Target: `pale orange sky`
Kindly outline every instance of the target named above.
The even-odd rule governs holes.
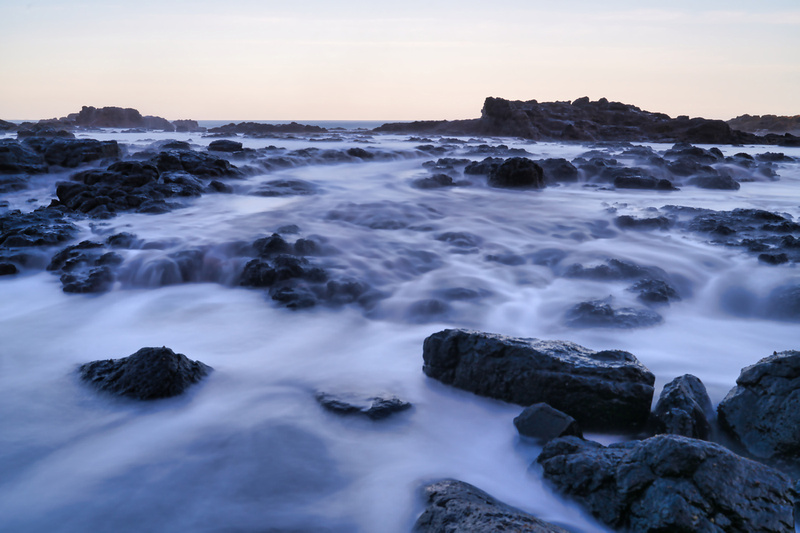
[[[449,119],[478,117],[485,96],[544,101],[607,97],[652,111],[727,119],[744,113],[800,115],[800,5],[796,0],[651,2],[564,0],[557,2],[524,0],[471,1],[407,0],[401,3],[356,0],[283,2],[246,0],[210,1],[25,0],[0,2],[0,119],[56,118],[79,110],[82,105],[131,107],[166,118],[307,120],[342,119]]]

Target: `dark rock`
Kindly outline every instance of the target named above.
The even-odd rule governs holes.
[[[800,351],[791,350],[773,354],[742,370],[735,386],[717,407],[721,427],[737,439],[751,455],[759,459],[774,462],[786,462],[800,467],[800,381]]]
[[[732,190],[740,190],[740,184],[729,175],[719,175],[717,176],[699,176],[692,178],[688,181],[688,184],[707,189]]]
[[[781,320],[800,321],[800,284],[792,284],[790,283],[776,288],[772,290],[767,299],[767,316],[772,318]]]
[[[381,396],[371,397],[364,397],[353,394],[340,394],[318,393],[315,397],[318,402],[326,409],[341,415],[358,414],[363,415],[373,420],[377,420],[386,418],[396,413],[409,409],[411,404],[400,399],[395,396],[385,397]]]
[[[233,141],[225,139],[219,139],[211,142],[208,147],[208,151],[231,152],[237,152],[242,150],[243,146],[241,142]]]
[[[673,220],[663,216],[646,218],[638,218],[628,215],[623,215],[616,217],[614,221],[616,226],[622,229],[629,229],[650,231],[653,230],[668,230],[673,224]]]
[[[69,131],[65,130],[58,123],[40,122],[35,124],[25,123],[22,124],[17,131],[17,137],[20,139],[31,137],[57,137],[69,139],[74,139],[75,135]]]
[[[182,354],[177,354],[167,347],[158,348],[150,347],[141,349],[129,357],[113,360],[100,360],[84,364],[79,369],[81,378],[101,390],[115,394],[140,400],[150,400],[171,397],[181,394],[191,385],[198,382],[210,372],[212,368],[198,361],[192,361]]]
[[[534,438],[541,442],[546,442],[559,437],[568,436],[583,437],[579,424],[570,416],[544,403],[538,403],[527,407],[514,420],[514,424],[521,435]]]
[[[544,179],[546,183],[575,182],[578,180],[578,170],[573,164],[562,158],[549,158],[536,161],[543,170]]]
[[[227,125],[208,129],[209,133],[223,134],[227,135],[240,134],[255,136],[269,136],[276,133],[324,133],[328,131],[327,129],[317,126],[299,124],[295,122],[288,124],[266,124],[250,122],[237,123],[239,124],[231,123]]]
[[[466,232],[447,232],[436,235],[435,238],[438,241],[444,242],[454,247],[465,249],[470,249],[479,247],[483,240],[480,236]]]
[[[714,409],[705,387],[700,379],[690,374],[686,374],[675,379],[664,386],[656,406],[651,416],[652,432],[678,435],[703,440],[709,440],[711,436],[712,424],[715,418]]]
[[[272,265],[268,262],[257,259],[253,259],[246,264],[240,278],[240,285],[247,287],[269,287],[273,285],[277,279],[277,273]]]
[[[659,179],[652,176],[644,175],[632,175],[628,176],[618,176],[613,180],[613,184],[616,188],[633,189],[649,189],[669,191],[676,189],[670,181],[666,179]]]
[[[67,293],[98,293],[107,292],[111,287],[114,281],[114,274],[108,266],[103,265],[80,272],[70,272],[62,274],[60,278],[62,285],[62,290]]]
[[[556,439],[546,445],[536,461],[542,465],[545,478],[560,492],[572,497],[594,516],[616,530],[643,532],[706,532],[769,533],[794,531],[794,500],[796,495],[789,477],[767,466],[739,457],[721,446],[707,442],[674,435],[659,435],[643,441],[634,441],[605,447],[598,443],[571,437]]]
[[[778,265],[787,263],[789,260],[787,254],[783,253],[773,254],[775,253],[763,253],[759,254],[758,258],[760,262],[772,265]]]
[[[426,178],[420,178],[412,181],[412,186],[421,189],[429,189],[451,187],[458,185],[449,175],[439,173]]]
[[[565,314],[566,324],[571,327],[579,328],[586,327],[604,327],[628,329],[652,326],[660,323],[664,320],[659,314],[648,309],[637,309],[628,307],[614,308],[610,305],[609,299],[586,301],[578,304],[569,309]]]
[[[27,177],[17,176],[4,176],[0,175],[0,194],[22,190],[28,188],[28,181]]]
[[[171,171],[183,171],[201,178],[236,177],[241,176],[241,171],[226,159],[220,158],[208,153],[182,150],[167,150],[161,152],[149,161],[157,167],[160,172]]]
[[[679,301],[681,298],[676,289],[664,280],[647,278],[640,280],[627,290],[639,293],[638,298],[644,302],[650,304],[666,304],[672,301]]]
[[[518,157],[508,159],[490,173],[488,184],[493,187],[506,188],[530,188],[539,189],[545,186],[543,170],[539,165],[530,159]]]
[[[27,146],[11,139],[0,139],[0,174],[17,174],[42,173],[47,171],[47,165],[45,164],[43,156]]]
[[[18,273],[18,268],[14,264],[5,262],[0,262],[0,276],[14,275],[14,274]]]
[[[566,277],[600,280],[601,281],[624,280],[650,277],[658,279],[662,279],[667,275],[664,271],[657,267],[644,267],[631,262],[624,261],[616,259],[611,259],[602,264],[588,267],[578,264],[574,264],[568,267],[564,273]]]
[[[200,126],[196,120],[180,119],[182,120],[177,120],[171,122],[176,132],[205,132],[206,128]]]
[[[504,161],[502,158],[492,157],[488,157],[479,162],[475,161],[467,164],[464,170],[464,174],[469,175],[488,175],[493,173]]]
[[[101,141],[90,139],[38,138],[40,137],[27,138],[23,143],[42,154],[47,165],[55,165],[68,168],[74,168],[82,164],[95,161],[115,159],[119,158],[121,154],[120,149],[116,141]]]
[[[543,402],[573,417],[584,427],[604,431],[631,430],[641,427],[647,419],[652,401],[654,377],[632,354],[618,350],[596,352],[570,342],[512,338],[499,335],[461,330],[445,330],[425,338],[423,349],[423,370],[428,376],[453,386],[482,395],[526,406]]]
[[[359,147],[354,147],[347,150],[347,155],[358,158],[363,160],[374,159],[375,155],[372,153]]]
[[[43,207],[29,213],[23,213],[17,210],[0,215],[0,248],[11,248],[37,246],[49,246],[59,244],[72,238],[79,230],[65,216],[63,208]]]
[[[428,485],[424,488],[425,510],[415,523],[413,531],[417,533],[498,532],[504,531],[513,532],[544,533],[567,533],[567,531],[500,502],[481,490],[465,482],[454,480],[443,480]]]

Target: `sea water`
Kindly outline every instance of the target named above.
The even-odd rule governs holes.
[[[547,486],[534,462],[541,448],[519,437],[511,421],[523,408],[448,387],[422,374],[422,341],[443,328],[461,327],[516,336],[569,340],[597,350],[628,349],[656,375],[656,396],[667,381],[688,372],[702,379],[715,406],[734,385],[740,369],[776,351],[799,348],[798,323],[771,320],[730,306],[730,292],[744,290],[760,302],[776,287],[800,281],[795,265],[767,266],[741,250],[714,245],[705,236],[681,231],[621,231],[612,222],[619,213],[643,216],[667,204],[724,210],[753,207],[800,216],[800,177],[795,166],[778,167],[779,181],[744,182],[739,191],[712,191],[686,187],[680,191],[607,190],[576,183],[529,191],[491,189],[482,176],[467,176],[471,186],[424,190],[411,186],[414,179],[430,175],[421,164],[436,159],[403,135],[371,136],[354,131],[322,143],[317,137],[237,138],[247,147],[346,149],[356,146],[385,154],[380,161],[328,164],[314,162],[267,173],[248,160],[231,160],[249,171],[244,179],[230,181],[234,194],[206,194],[165,215],[123,214],[108,220],[81,220],[79,239],[101,240],[124,230],[155,246],[124,251],[118,282],[110,292],[98,295],[65,294],[53,273],[33,270],[0,281],[0,530],[29,532],[144,531],[260,532],[267,531],[408,532],[423,506],[419,490],[426,482],[450,477],[471,483],[505,502],[574,531],[597,532],[607,529]],[[230,243],[249,242],[294,224],[300,233],[285,238],[315,238],[323,250],[313,261],[330,272],[369,284],[384,297],[366,309],[355,305],[295,311],[280,307],[263,291],[236,286],[243,259],[230,253]],[[578,302],[612,296],[616,305],[637,305],[625,282],[567,278],[559,268],[533,261],[544,253],[563,256],[559,264],[595,265],[612,258],[660,268],[681,282],[683,299],[659,310],[663,323],[640,329],[569,328],[563,314]],[[145,346],[166,346],[215,368],[209,377],[180,397],[144,403],[115,399],[81,384],[75,372],[80,363],[127,356]],[[383,421],[338,416],[322,410],[313,397],[317,391],[398,395],[414,407]],[[591,146],[464,138],[453,156],[483,143],[523,148],[534,158],[580,156]],[[130,156],[166,138],[190,141],[202,149],[211,141],[200,134],[125,133],[106,130],[88,136],[119,141]],[[171,283],[162,266],[170,252],[203,248],[205,266],[196,283]],[[36,178],[29,189],[4,196],[9,208],[28,210],[48,204],[65,172]],[[312,183],[315,195],[264,198],[250,194],[266,182],[281,178]],[[775,151],[765,147],[722,147],[724,153]],[[612,435],[589,435],[606,443],[624,438]],[[789,155],[800,157],[800,149],[780,149]],[[504,263],[490,257],[522,257]],[[648,145],[661,152],[670,146]]]

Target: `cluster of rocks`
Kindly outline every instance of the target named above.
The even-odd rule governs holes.
[[[788,133],[781,135],[771,133],[761,136],[734,129],[725,121],[683,116],[672,118],[665,114],[645,111],[633,105],[609,101],[605,98],[595,101],[585,97],[569,102],[512,101],[500,98],[488,97],[484,102],[480,119],[445,121],[424,121],[384,124],[374,132],[452,135],[473,135],[506,136],[545,141],[622,141],[657,142],[687,142],[705,144],[766,144],[792,146],[800,146],[800,138]]]
[[[745,114],[726,121],[733,129],[759,135],[774,134],[782,135],[788,133],[796,136],[800,136],[800,115],[790,116],[762,115],[751,115]]]
[[[791,477],[800,474],[800,436],[795,398],[800,379],[800,351],[776,353],[743,370],[736,386],[718,406],[719,424],[702,381],[691,375],[681,376],[665,386],[654,410],[650,412],[654,378],[632,354],[615,350],[595,352],[569,342],[520,339],[464,330],[445,330],[427,337],[423,346],[424,373],[443,382],[478,394],[528,406],[514,422],[521,434],[545,443],[537,462],[550,486],[581,504],[597,519],[616,529],[626,531],[683,531],[794,532],[794,511],[797,494]],[[533,517],[505,505],[467,484],[448,479],[425,487],[427,508],[416,524],[417,531],[447,531],[450,526],[480,524],[481,530],[500,530],[509,526],[522,530]],[[582,428],[605,432],[636,432],[640,439],[606,446],[582,438]],[[558,531],[557,526],[536,524],[530,531]]]
[[[287,124],[268,124],[249,122],[242,122],[238,123],[230,123],[226,125],[208,129],[208,133],[215,134],[233,135],[240,134],[255,137],[272,137],[276,134],[307,134],[328,133],[327,129],[319,126],[305,125],[294,122]]]
[[[47,128],[54,131],[77,130],[91,130],[99,128],[121,128],[141,130],[157,130],[171,132],[204,132],[205,128],[200,127],[196,120],[179,120],[171,122],[161,117],[148,115],[144,116],[137,110],[132,108],[110,107],[97,108],[90,106],[83,106],[80,111],[58,119],[48,119],[33,123],[26,122],[19,125],[8,123],[0,124],[0,131],[17,131],[19,136],[30,135],[39,135],[42,128]]]

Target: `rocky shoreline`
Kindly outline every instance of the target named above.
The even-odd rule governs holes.
[[[342,267],[343,252],[325,235],[291,224],[265,229],[259,237],[170,249],[169,242],[144,239],[129,231],[104,232],[104,223],[131,214],[156,216],[180,210],[207,194],[286,199],[322,196],[329,185],[281,175],[252,185],[251,177],[312,165],[371,165],[400,160],[424,160],[415,175],[391,185],[418,194],[446,194],[482,188],[491,194],[537,195],[544,189],[572,186],[594,191],[647,191],[664,196],[663,205],[632,213],[622,204],[609,204],[602,220],[578,229],[561,229],[574,243],[623,235],[658,235],[667,231],[736,253],[770,271],[800,262],[800,223],[790,213],[760,208],[713,209],[683,205],[671,196],[683,190],[722,195],[754,182],[774,183],[784,169],[797,169],[799,159],[777,152],[726,154],[697,144],[800,145],[792,134],[759,136],[731,129],[725,122],[652,114],[629,105],[584,99],[569,103],[511,102],[489,98],[480,120],[384,125],[374,133],[438,135],[437,139],[410,137],[402,149],[370,145],[329,148],[248,148],[240,139],[304,135],[318,141],[331,133],[321,128],[301,125],[230,124],[207,132],[207,145],[171,140],[154,142],[131,155],[124,144],[75,136],[103,127],[202,132],[193,121],[169,122],[118,108],[87,108],[63,120],[4,127],[18,137],[0,139],[0,195],[25,193],[39,180],[51,179],[52,198],[36,210],[14,209],[0,197],[0,280],[51,271],[67,294],[102,294],[119,288],[150,287],[205,282],[262,292],[272,305],[293,310],[355,308],[368,318],[386,319],[376,310],[402,289],[370,274],[369,266]],[[433,333],[422,341],[422,373],[445,385],[523,407],[514,421],[522,446],[543,448],[530,469],[600,522],[618,531],[794,531],[800,461],[800,435],[796,393],[800,385],[800,350],[777,351],[744,368],[724,400],[714,407],[701,379],[687,373],[664,385],[654,408],[655,376],[635,354],[613,348],[595,351],[570,341],[511,337],[483,331],[452,328]],[[620,259],[609,254],[597,261],[573,260],[561,249],[542,249],[526,254],[489,248],[483,236],[458,228],[436,228],[441,212],[426,203],[365,202],[356,197],[322,213],[323,221],[390,233],[405,230],[428,236],[431,249],[404,249],[396,256],[379,259],[405,267],[398,278],[434,271],[445,254],[478,256],[483,263],[507,272],[524,265],[545,271],[556,280],[617,283],[630,299],[584,297],[562,311],[558,318],[568,331],[592,329],[631,330],[659,326],[666,309],[695,297],[691,281],[652,262]],[[104,394],[121,396],[127,401],[162,401],[225,373],[169,349],[146,347],[127,357],[86,362],[76,371],[81,380]],[[503,503],[463,480],[427,481],[422,490],[426,507],[414,526],[416,531],[566,531]],[[329,415],[382,425],[415,417],[420,408],[390,392],[358,388],[309,391],[306,400]],[[761,296],[744,291],[727,296],[733,313],[790,323],[800,322],[800,285],[790,281]],[[411,301],[401,319],[413,324],[448,323],[453,308],[465,301],[481,301],[486,295],[468,285],[431,290],[429,298]],[[533,140],[583,143],[587,149],[576,158],[542,158],[483,136],[510,136]],[[670,142],[671,148],[657,150],[628,141]],[[603,445],[583,435],[608,435],[619,443]],[[160,253],[156,261],[145,262],[139,253]],[[480,136],[469,142],[441,135]],[[91,238],[79,238],[90,227]]]

